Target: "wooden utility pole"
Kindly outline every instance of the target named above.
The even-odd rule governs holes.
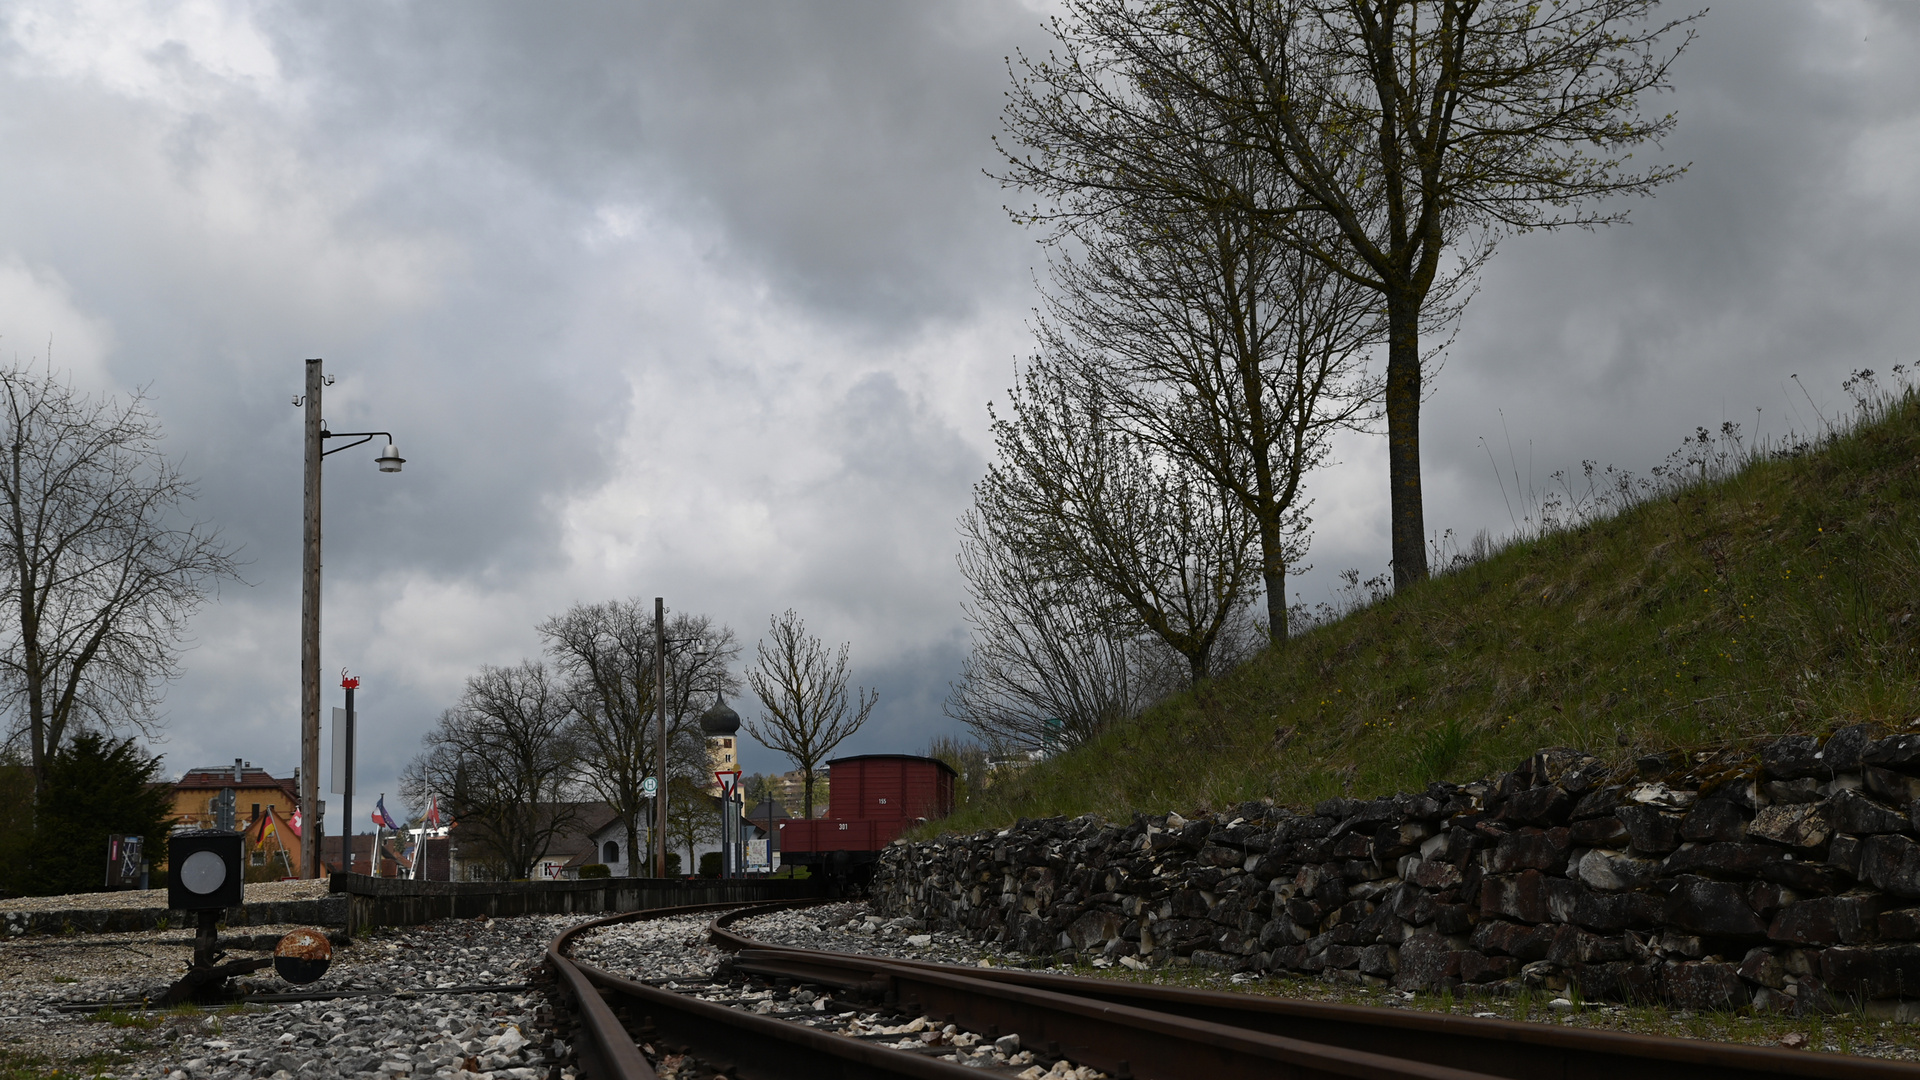
[[[655,832],[658,839],[656,851],[656,877],[666,877],[667,796],[666,643],[664,628],[664,599],[656,596],[655,609],[656,654],[657,753],[655,808]]]
[[[322,359],[306,359],[305,422],[302,631],[301,648],[301,763],[299,798],[302,826],[300,833],[303,877],[321,877],[322,834],[317,800],[320,750],[320,635],[322,420]]]

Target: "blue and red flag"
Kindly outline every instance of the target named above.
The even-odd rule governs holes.
[[[401,828],[401,823],[392,818],[384,806],[384,795],[382,794],[372,814],[373,823],[387,828],[396,829]]]

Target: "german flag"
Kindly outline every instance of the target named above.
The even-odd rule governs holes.
[[[265,808],[264,814],[257,822],[251,842],[255,847],[259,847],[271,839],[277,839],[277,831],[273,813],[273,809],[270,805]]]

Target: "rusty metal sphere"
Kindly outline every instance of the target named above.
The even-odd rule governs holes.
[[[302,928],[293,931],[284,936],[276,946],[274,954],[274,968],[281,978],[292,984],[305,984],[315,982],[328,970],[331,960],[331,945],[325,934],[317,930]]]

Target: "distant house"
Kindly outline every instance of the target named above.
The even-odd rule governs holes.
[[[381,835],[379,877],[407,877],[411,874],[412,862],[405,856],[405,837],[389,833]],[[375,837],[373,833],[362,833],[352,837],[353,872],[364,875],[373,873],[372,856]],[[322,837],[322,862],[327,872],[344,872],[346,868],[342,855],[342,838],[335,834]]]
[[[572,820],[555,835],[533,865],[530,874],[530,880],[556,880],[568,876],[565,869],[593,860],[580,858],[590,850],[592,834],[604,828],[609,819],[618,820],[611,808],[603,801],[542,804],[542,812],[551,815],[568,812]],[[452,880],[490,880],[496,873],[487,844],[474,833],[472,822],[452,829],[449,872]]]
[[[750,828],[749,838],[765,838],[770,830],[769,821],[773,822],[771,829],[777,840],[778,822],[788,820],[792,817],[783,805],[776,801],[762,801],[744,812],[744,816]]]
[[[451,836],[429,837],[425,839],[421,850],[415,853],[415,876],[421,880],[444,881],[451,880],[450,852]]]
[[[650,835],[644,818],[640,828],[641,849],[637,859],[627,849],[627,836],[624,821],[609,809],[606,821],[587,833],[576,854],[562,869],[562,877],[577,879],[581,866],[598,863],[607,866],[613,877],[652,876]],[[745,834],[748,839],[764,838],[767,807],[762,803],[756,810],[759,822],[749,821]],[[698,870],[700,858],[707,853],[719,850],[717,843],[703,842],[695,846],[693,866],[682,866],[682,873],[692,873]],[[774,804],[775,822],[789,817],[784,808]],[[685,852],[675,844],[668,849],[684,860]],[[718,796],[706,795],[707,799],[718,809]],[[777,836],[772,850],[777,851]]]
[[[277,778],[239,758],[231,765],[190,768],[172,787],[175,830],[213,828],[219,823],[217,804],[225,790],[234,790],[234,828],[248,832],[250,865],[265,865],[280,861],[283,844],[290,876],[301,876],[299,839],[288,826],[298,805],[298,793],[293,779]],[[254,827],[268,810],[272,811],[280,841],[255,849],[251,844]]]
[[[801,770],[796,769],[769,777],[777,800],[784,805],[798,809],[805,805],[803,775]],[[830,798],[830,788],[827,771],[823,768],[815,775],[814,790],[814,808],[816,818],[825,816]]]
[[[748,840],[767,839],[769,866],[778,867],[780,822],[793,818],[783,805],[776,801],[763,801],[745,812]]]
[[[586,843],[582,849],[563,869],[563,876],[570,878],[578,877],[580,867],[596,863],[606,865],[614,878],[634,876],[624,820],[609,808],[607,819],[586,834]],[[642,843],[647,833],[643,824],[641,831]]]

